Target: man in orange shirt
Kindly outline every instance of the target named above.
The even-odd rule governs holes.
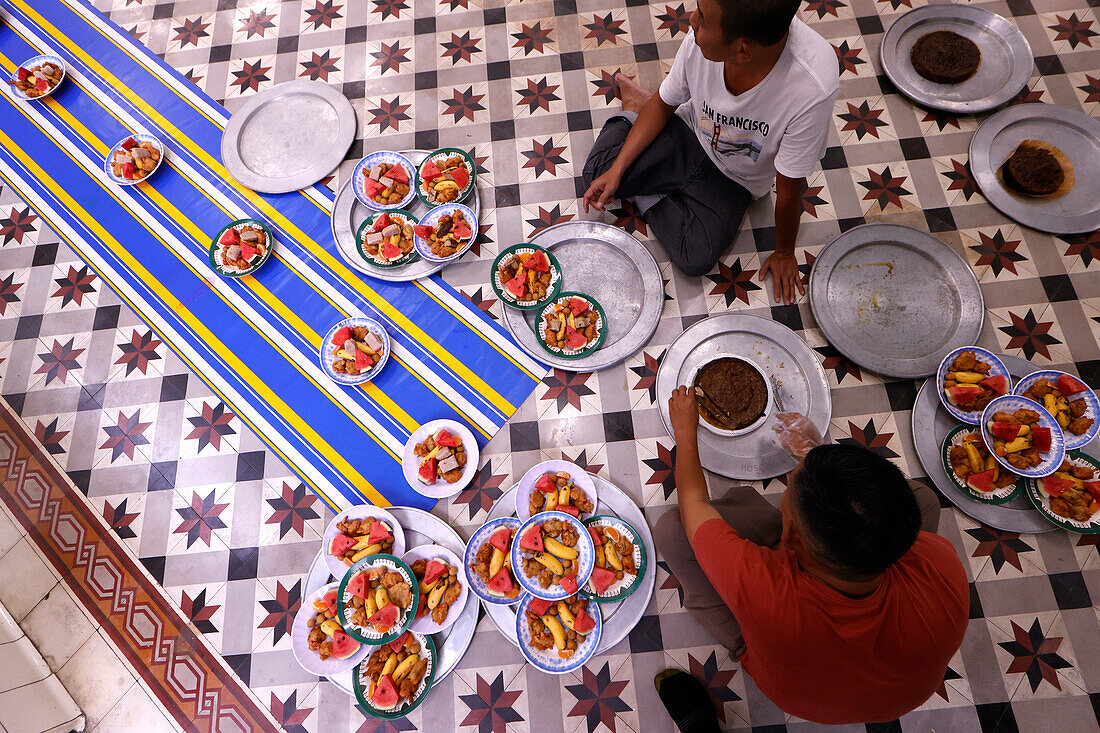
[[[654,529],[655,543],[684,590],[684,607],[728,649],[763,693],[785,712],[810,721],[829,724],[889,721],[921,705],[939,686],[949,661],[962,642],[970,614],[966,572],[949,542],[933,533],[938,524],[939,503],[928,487],[908,482],[896,466],[871,451],[855,446],[824,445],[812,424],[803,415],[782,415],[776,429],[781,443],[800,463],[791,474],[778,511],[749,486],[735,487],[725,499],[711,502],[697,448],[698,413],[693,393],[681,386],[670,398],[670,412],[677,449],[675,474],[679,507],[662,517]],[[657,680],[659,694],[682,731],[719,730],[707,720],[714,710],[700,710],[700,698],[686,675],[661,673]]]

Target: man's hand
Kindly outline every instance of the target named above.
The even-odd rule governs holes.
[[[814,424],[805,416],[799,413],[778,413],[776,417],[780,424],[773,425],[773,430],[776,434],[781,446],[795,460],[800,461],[815,447],[823,443],[822,436]]]
[[[614,165],[594,180],[584,195],[582,202],[585,213],[589,213],[589,207],[602,211],[605,207],[614,197],[620,183],[622,175]]]
[[[669,400],[669,412],[676,444],[685,443],[694,443],[697,437],[699,414],[697,408],[694,392],[685,386],[679,386],[674,391]]]
[[[759,279],[762,283],[770,271],[773,281],[773,296],[776,303],[782,302],[789,305],[796,299],[795,290],[801,295],[805,294],[805,289],[795,255],[773,252],[764,262],[759,271]]]

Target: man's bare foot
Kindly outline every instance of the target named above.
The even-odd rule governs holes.
[[[617,72],[614,76],[615,84],[615,94],[620,100],[624,111],[639,113],[651,97],[652,93],[643,88],[632,79],[621,72]]]

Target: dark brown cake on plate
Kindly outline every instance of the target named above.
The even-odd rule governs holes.
[[[939,30],[921,36],[913,46],[910,55],[911,64],[920,76],[934,82],[944,84],[955,84],[965,81],[974,75],[980,66],[981,54],[977,45],[969,39],[953,31]]]
[[[1048,149],[1025,141],[1019,145],[1002,165],[1001,176],[1006,186],[1015,192],[1030,196],[1048,196],[1057,192],[1065,180],[1065,173],[1056,155]]]
[[[704,420],[721,429],[736,430],[749,426],[764,414],[767,407],[768,397],[767,387],[763,377],[757,369],[742,359],[726,357],[708,363],[697,373],[693,387],[696,393],[699,411]]]

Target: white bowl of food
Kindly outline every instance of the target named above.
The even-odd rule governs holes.
[[[700,424],[712,433],[725,437],[735,437],[751,433],[765,423],[774,409],[775,404],[772,383],[765,372],[753,361],[743,356],[721,353],[713,356],[695,367],[688,381],[688,387],[694,391],[700,415]]]

